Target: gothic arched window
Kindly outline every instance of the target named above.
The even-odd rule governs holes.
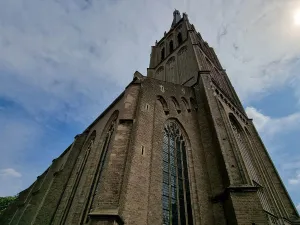
[[[178,44],[179,46],[182,42],[182,34],[180,33],[178,33],[177,38]]]
[[[103,145],[101,154],[100,159],[100,172],[99,176],[101,176],[101,172],[102,173],[105,162],[105,161],[109,147],[113,133],[115,128],[116,120],[114,120],[111,124],[109,130],[107,131],[106,136],[104,140],[105,140]]]
[[[169,43],[169,47],[170,53],[173,52],[174,48],[173,42],[172,39]]]
[[[254,159],[250,153],[251,149],[246,138],[245,133],[241,127],[232,114],[229,117],[231,125],[237,145],[240,151],[243,160],[250,178],[254,186],[259,187],[258,196],[264,210],[270,213],[273,213],[272,209],[266,194],[262,185],[262,182],[260,177],[256,165],[255,167]]]
[[[103,141],[101,153],[98,166],[95,174],[91,188],[92,191],[90,192],[88,197],[87,199],[87,203],[84,209],[84,214],[83,212],[84,217],[82,217],[82,223],[87,222],[88,222],[88,212],[90,212],[95,206],[95,201],[94,197],[97,193],[99,190],[99,186],[100,182],[99,181],[101,178],[102,174],[105,164],[107,158],[108,152],[113,134],[115,129],[116,123],[116,117],[111,123],[106,132]]]
[[[95,137],[91,138],[91,139],[88,144],[87,151],[90,151],[92,149],[94,142]]]
[[[86,145],[85,153],[84,153],[81,164],[78,170],[79,175],[80,174],[82,173],[85,166],[90,153],[93,146],[96,135],[96,131],[93,131],[93,132],[87,142]]]
[[[186,149],[186,142],[177,123],[173,121],[169,121],[164,127],[163,138],[163,146],[162,153],[163,163],[162,161],[163,169],[162,198],[163,220],[163,225],[175,225],[179,224],[184,225],[193,225],[193,220],[191,204],[190,188],[188,176],[187,156]]]
[[[239,149],[242,157],[245,163],[245,165],[251,179],[258,183],[259,183],[259,178],[255,167],[253,163],[253,160],[250,154],[246,139],[244,133],[242,129],[239,125],[237,121],[235,119],[233,115],[230,115],[230,121],[233,132]]]

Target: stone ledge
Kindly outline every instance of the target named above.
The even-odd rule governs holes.
[[[124,223],[123,219],[122,218],[119,214],[119,210],[117,209],[96,209],[87,215],[91,218],[91,220],[99,218],[103,219],[107,219],[116,221],[119,225],[123,225]]]
[[[230,186],[226,188],[227,191],[232,192],[256,192],[260,187],[248,185],[240,185],[236,186]]]
[[[133,123],[133,119],[129,118],[128,119],[124,118],[123,119],[119,119],[119,124],[132,123]]]
[[[257,191],[260,187],[253,186],[249,185],[238,185],[234,186],[230,186],[228,187],[220,193],[215,195],[215,196],[210,197],[210,198],[213,203],[220,202],[224,201],[228,196],[230,193],[234,193],[240,192],[238,193],[245,192],[257,192]]]

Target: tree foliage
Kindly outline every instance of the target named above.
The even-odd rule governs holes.
[[[18,196],[8,196],[4,197],[0,197],[0,215],[2,211],[6,209],[9,205],[10,204],[13,202],[14,202],[17,197]]]

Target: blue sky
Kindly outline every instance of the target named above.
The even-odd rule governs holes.
[[[125,1],[75,0],[12,0],[0,2],[0,154],[0,196],[13,195],[30,185],[73,140],[74,136],[79,133],[110,104],[132,79],[133,73],[137,70],[146,75],[151,47],[170,27],[174,8],[187,13],[190,20],[203,37],[216,51],[244,105],[248,114],[254,121],[296,206],[300,209],[300,160],[300,43],[300,27],[295,24],[294,15],[300,8],[300,1],[262,0],[245,1],[241,0],[186,1],[130,0]]]

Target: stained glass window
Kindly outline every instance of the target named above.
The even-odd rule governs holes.
[[[189,181],[188,176],[188,170],[186,152],[186,145],[180,129],[176,122],[171,121],[165,125],[164,132],[162,154],[162,170],[163,174],[162,195],[163,224],[164,225],[193,225],[193,220],[191,204],[191,198]]]

